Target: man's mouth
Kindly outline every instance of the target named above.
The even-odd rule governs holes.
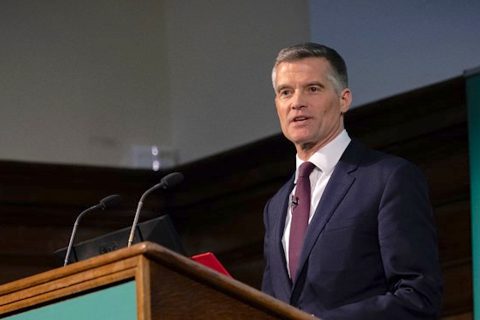
[[[292,121],[292,122],[297,123],[297,122],[301,122],[305,121],[309,119],[309,117],[303,116],[297,116],[293,118]]]

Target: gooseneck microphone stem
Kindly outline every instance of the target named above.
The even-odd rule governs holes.
[[[86,209],[79,214],[76,219],[72,230],[64,261],[64,267],[68,264],[76,233],[79,223],[82,217],[86,214],[94,210],[99,209],[105,209],[108,205],[112,205],[118,203],[120,199],[120,195],[111,195],[104,198],[97,204]]]
[[[101,207],[101,206],[102,205],[98,204],[88,208],[79,214],[75,221],[71,234],[64,262],[64,266],[68,265],[69,259],[73,245],[74,240],[79,223],[80,219],[87,213]]]
[[[147,190],[141,197],[141,198],[138,203],[134,219],[128,240],[128,245],[126,246],[130,247],[133,241],[135,233],[135,230],[138,223],[139,215],[140,217],[140,212],[143,206],[143,202],[146,196],[153,191],[161,187],[162,187],[162,183],[160,183],[156,185]]]
[[[134,237],[135,230],[138,223],[138,221],[141,209],[143,205],[143,201],[139,201],[136,211],[133,223],[132,222],[132,227],[129,235],[127,247],[130,247],[132,244]]]
[[[160,182],[144,192],[139,201],[137,207],[131,229],[127,245],[129,248],[132,244],[134,239],[135,233],[136,228],[142,207],[143,207],[143,202],[147,195],[156,190],[160,188],[166,189],[176,185],[183,181],[183,174],[177,172],[173,172],[162,178]]]

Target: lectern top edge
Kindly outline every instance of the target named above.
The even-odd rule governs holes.
[[[232,301],[236,301],[237,306],[250,306],[251,310],[255,310],[274,319],[316,319],[315,317],[271,297],[249,286],[206,267],[190,259],[157,244],[147,242],[143,242],[129,247],[98,256],[9,283],[0,286],[0,314],[8,313],[26,308],[30,308],[39,304],[48,303],[94,288],[100,288],[131,279],[135,279],[140,292],[152,286],[144,281],[157,281],[155,288],[157,288],[162,279],[145,277],[151,268],[161,268],[184,279],[190,279],[185,281],[193,283],[202,283]],[[148,308],[139,302],[143,309]],[[153,290],[150,294],[156,294]]]

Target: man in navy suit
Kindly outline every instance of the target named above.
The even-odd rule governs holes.
[[[406,160],[369,149],[359,142],[351,139],[344,128],[344,115],[350,107],[352,95],[348,85],[346,65],[343,59],[335,50],[319,44],[306,43],[280,50],[272,73],[276,108],[283,134],[296,146],[296,174],[267,202],[264,213],[265,233],[264,253],[266,262],[262,287],[263,291],[300,309],[326,320],[433,319],[438,318],[441,301],[442,285],[438,256],[436,236],[426,182],[418,168]],[[305,162],[310,168],[308,172],[299,176],[299,170]]]

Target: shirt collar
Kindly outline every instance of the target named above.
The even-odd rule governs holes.
[[[329,174],[331,173],[338,162],[340,158],[349,144],[351,139],[345,129],[341,133],[337,135],[334,139],[313,154],[313,155],[307,160],[311,162],[324,173]],[[295,184],[297,179],[297,172],[300,165],[304,162],[299,158],[297,153],[296,159],[296,163]]]

